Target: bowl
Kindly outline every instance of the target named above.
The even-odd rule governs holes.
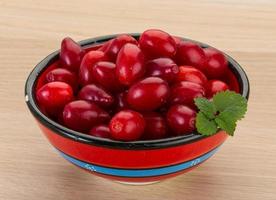
[[[228,136],[224,131],[220,131],[213,135],[208,137],[200,135],[195,132],[191,134],[169,138],[154,140],[126,142],[117,141],[90,136],[67,128],[52,120],[42,113],[39,108],[35,98],[35,91],[42,85],[46,73],[50,70],[58,66],[59,51],[55,51],[40,62],[33,70],[30,74],[26,82],[25,89],[25,100],[27,105],[37,122],[39,127],[59,154],[68,161],[80,168],[88,172],[98,176],[124,183],[133,184],[146,184],[159,181],[185,173],[195,168],[204,162],[216,153]],[[229,69],[226,76],[226,81],[232,89],[248,99],[249,95],[249,82],[246,74],[240,65],[232,58],[225,54],[229,62]],[[97,49],[104,42],[117,36],[116,34],[89,39],[79,42],[87,51]],[[209,47],[209,45],[191,40],[204,48]],[[136,39],[141,34],[131,34]],[[185,38],[180,39],[190,40]]]

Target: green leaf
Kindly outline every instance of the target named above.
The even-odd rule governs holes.
[[[218,127],[226,131],[229,135],[233,136],[234,134],[234,133],[236,126],[236,121],[238,120],[233,119],[231,115],[231,113],[227,112],[223,111],[225,112],[221,112],[217,117],[216,115],[215,122],[217,123]]]
[[[207,99],[205,98],[199,97],[194,100],[196,105],[200,110],[200,111],[204,113],[204,115],[210,119],[214,119],[215,118],[215,114],[217,111],[213,103]]]
[[[233,121],[236,121],[244,117],[245,114],[247,110],[247,101],[244,97],[237,93],[230,91],[225,91],[217,93],[213,98],[213,101],[214,105],[219,112],[227,112],[227,116]]]
[[[213,97],[213,101],[209,101],[208,99],[204,98],[196,98],[195,101],[196,106],[198,107],[200,111],[197,115],[196,120],[196,127],[199,133],[206,136],[215,134],[219,128],[225,131],[233,137],[236,126],[236,122],[242,118],[243,118],[247,110],[247,101],[244,97],[237,93],[230,91],[224,91],[218,93]]]
[[[217,132],[217,126],[214,120],[208,118],[204,113],[200,111],[201,112],[197,113],[196,120],[196,127],[198,132],[203,135],[207,136],[212,135]]]

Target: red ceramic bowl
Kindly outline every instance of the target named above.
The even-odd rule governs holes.
[[[50,119],[41,112],[37,104],[35,97],[36,90],[44,84],[45,75],[49,70],[58,67],[59,51],[56,51],[48,56],[39,63],[30,74],[26,82],[25,92],[26,102],[31,112],[38,123],[39,127],[57,151],[67,160],[82,169],[93,174],[109,179],[129,183],[138,184],[155,182],[178,175],[193,169],[205,161],[213,155],[227,138],[226,132],[220,131],[213,136],[205,137],[195,132],[188,135],[181,136],[156,140],[127,142],[122,142],[99,138],[83,134],[69,129]],[[225,81],[229,84],[231,89],[236,91],[248,99],[249,93],[249,81],[244,71],[238,63],[229,56],[225,55],[229,62],[229,70]],[[116,36],[117,35],[111,35],[84,40],[79,43],[88,50],[96,49],[104,42]],[[194,41],[203,47],[208,47],[208,45]],[[140,34],[130,34],[137,38]]]

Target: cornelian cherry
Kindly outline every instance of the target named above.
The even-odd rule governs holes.
[[[92,136],[103,138],[110,138],[111,136],[109,128],[107,125],[98,125],[94,127],[89,131],[89,133],[88,134]]]
[[[205,89],[200,85],[196,83],[185,81],[181,81],[173,86],[171,89],[170,103],[173,104],[183,104],[194,107],[194,99],[197,97],[201,97],[205,96]]]
[[[174,105],[168,110],[167,117],[167,121],[170,128],[173,132],[173,135],[181,135],[188,134],[195,130],[195,121],[196,113],[194,110],[187,106],[183,105]]]
[[[228,73],[228,62],[226,56],[221,52],[213,48],[203,48],[196,43],[178,38],[158,29],[151,29],[143,32],[140,36],[138,41],[130,35],[122,34],[99,45],[83,48],[69,37],[62,40],[58,68],[47,70],[39,81],[36,93],[36,98],[41,111],[59,123],[73,130],[82,132],[86,134],[102,138],[108,138],[122,141],[147,140],[161,139],[170,136],[189,134],[195,130],[196,107],[194,103],[194,98],[207,96],[210,100],[217,92],[229,90],[230,80]]]
[[[82,100],[76,100],[78,101],[73,101],[69,103],[64,107],[63,114],[63,121],[66,126],[74,130],[86,133],[94,126],[108,121],[110,117],[108,113],[103,110],[95,104]]]
[[[130,110],[123,110],[116,114],[111,120],[109,126],[112,138],[117,140],[126,141],[133,141],[139,139],[142,135],[144,131],[145,127],[145,121],[143,117],[140,113]]]
[[[92,71],[93,71],[93,77],[97,83],[98,83],[102,86],[109,91],[113,92],[117,92],[121,90],[122,90],[123,86],[122,85],[117,78],[116,73],[116,66],[114,63],[105,61],[100,61],[95,64]]]
[[[150,111],[154,110],[158,108],[166,102],[169,96],[169,87],[167,83],[168,82],[166,82],[160,78],[156,77],[151,77],[144,79],[131,86],[128,92],[127,97],[127,101],[128,103],[133,109],[141,111]]]
[[[100,51],[105,52],[108,47],[110,44],[114,39],[110,39],[112,40],[109,40],[103,43],[102,46],[97,50]]]
[[[64,82],[70,85],[75,92],[77,91],[78,87],[78,80],[76,74],[66,69],[62,68],[57,68],[50,71],[46,74],[46,81],[49,82],[53,82],[57,81]]]
[[[92,71],[95,64],[100,61],[104,61],[108,59],[102,51],[89,51],[84,57],[81,63],[79,74],[79,81],[82,86],[83,84],[83,86],[94,82],[93,73]]]
[[[213,48],[206,48],[204,50],[206,58],[203,70],[209,79],[215,79],[223,77],[227,69],[228,63],[228,62],[224,55],[219,51]]]
[[[129,35],[123,34],[118,36],[111,41],[104,51],[105,53],[111,61],[116,61],[117,56],[120,50],[125,44],[130,43],[136,45],[138,44],[137,40],[131,36]]]
[[[68,37],[67,37],[62,40],[60,54],[60,60],[62,67],[69,69],[70,71],[74,71],[76,72],[79,70],[80,64],[85,52],[84,51],[80,45],[70,38]]]
[[[145,62],[144,56],[142,52],[139,47],[133,44],[127,43],[129,44],[124,45],[119,52],[116,63],[116,71],[117,77],[121,83],[125,85],[129,85],[133,83],[143,76],[145,71],[144,60]]]
[[[177,81],[187,81],[199,84],[204,86],[206,84],[207,80],[206,76],[199,70],[193,67],[189,66],[181,66],[180,65],[179,70]]]
[[[107,107],[111,106],[114,102],[114,97],[113,99],[112,95],[107,92],[102,88],[94,84],[91,84],[84,86],[80,91],[78,95],[79,99],[84,100],[95,103],[100,106],[103,107]]]
[[[155,112],[151,112],[143,114],[146,124],[143,136],[142,138],[147,140],[160,139],[165,137],[166,136],[167,128],[166,121],[161,114],[159,114]]]
[[[177,77],[177,75],[179,71],[178,67],[172,59],[168,58],[156,58],[158,59],[154,59],[146,63],[146,75],[149,76],[159,77],[168,82],[174,82]]]
[[[38,90],[36,94],[36,98],[41,109],[46,111],[47,114],[53,117],[58,117],[59,112],[61,112],[64,106],[69,102],[73,100],[73,91],[71,87],[71,86],[66,83],[62,82],[51,82],[44,85]]]
[[[202,48],[198,45],[192,42],[186,41],[181,41],[179,45],[178,46],[176,56],[177,63],[180,65],[190,65],[194,67],[196,67],[200,69],[203,67],[205,60],[205,54]]]
[[[173,37],[171,36],[167,33],[163,31],[155,29],[151,29],[143,32],[139,39],[139,43],[140,47],[147,57],[150,58],[166,57],[173,58],[176,52],[176,43]]]
[[[212,98],[215,94],[222,91],[229,90],[229,86],[224,82],[219,80],[211,80],[209,81],[208,81],[205,87],[206,89],[206,95],[208,98]]]
[[[172,36],[176,44],[177,47],[181,42],[182,40],[180,37],[176,36]]]

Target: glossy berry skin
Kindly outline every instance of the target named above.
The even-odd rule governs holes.
[[[178,65],[189,65],[200,69],[204,66],[205,58],[205,54],[202,48],[198,45],[192,42],[186,41],[181,41],[177,49],[176,58]]]
[[[187,81],[199,84],[204,86],[205,85],[207,81],[207,77],[199,70],[193,67],[189,66],[181,66],[180,65],[179,70],[177,81]]]
[[[145,127],[145,121],[143,117],[140,113],[130,110],[123,110],[116,114],[111,120],[109,126],[111,134],[111,137],[116,140],[127,141],[131,141],[138,140],[142,135],[144,131]]]
[[[79,74],[79,81],[82,86],[89,84],[94,82],[93,74],[92,70],[96,62],[108,60],[107,59],[105,55],[102,51],[89,51],[84,57],[81,63]]]
[[[177,47],[181,42],[182,40],[180,37],[176,36],[172,36],[176,44]]]
[[[119,93],[116,97],[116,103],[117,105],[116,110],[120,111],[121,110],[129,109],[129,106],[127,100],[127,91],[126,91]]]
[[[229,90],[229,86],[224,82],[219,80],[209,80],[206,85],[205,87],[206,91],[206,95],[208,98],[212,98],[216,93],[223,91]]]
[[[56,117],[58,116],[59,112],[61,112],[63,108],[68,102],[72,101],[74,97],[72,87],[66,83],[62,82],[51,82],[44,85],[37,91],[36,96],[38,103],[42,110],[46,110],[44,111],[51,116]]]
[[[143,136],[142,138],[146,140],[151,140],[164,138],[166,136],[167,128],[166,121],[161,114],[159,114],[155,112],[151,112],[143,114],[146,124]]]
[[[144,32],[142,34],[139,39],[139,43],[140,47],[147,57],[152,59],[155,58],[162,57],[166,57],[173,58],[176,52],[176,43],[173,37],[171,36],[167,33],[163,31],[155,29],[151,29]]]
[[[110,44],[114,39],[110,39],[112,40],[109,40],[103,43],[103,45],[97,50],[100,51],[105,52]]]
[[[92,136],[103,138],[110,138],[111,136],[109,128],[107,125],[98,125],[94,127],[89,131],[89,133],[88,134]]]
[[[130,43],[136,45],[138,44],[137,40],[131,36],[130,35],[122,34],[124,35],[120,35],[112,40],[109,44],[104,52],[106,52],[105,53],[111,61],[116,61],[117,56],[120,50],[125,44]]]
[[[74,130],[86,133],[94,126],[105,122],[110,118],[108,113],[103,110],[95,104],[82,100],[76,100],[78,101],[73,101],[69,103],[64,107],[63,114],[63,121],[65,125],[66,126]]]
[[[60,54],[60,60],[62,67],[63,67],[71,71],[77,72],[79,70],[80,64],[84,55],[84,51],[80,45],[70,38],[68,37],[67,37],[62,40]]]
[[[198,97],[202,97],[205,96],[205,91],[204,87],[196,83],[185,81],[181,81],[173,86],[171,89],[170,103],[173,104],[183,104],[194,107],[193,106],[194,104],[194,98]]]
[[[163,105],[167,100],[169,96],[169,87],[167,83],[163,80],[157,77],[151,77],[144,79],[131,86],[128,92],[127,97],[127,101],[128,103],[133,109],[141,111],[151,111],[156,109]]]
[[[79,91],[78,97],[79,99],[84,100],[95,103],[96,104],[102,107],[109,107],[114,103],[114,99],[112,95],[107,92],[102,88],[94,84],[90,84],[85,86]]]
[[[114,63],[105,61],[100,61],[95,64],[92,71],[93,71],[93,77],[98,84],[99,84],[109,91],[114,92],[116,92],[122,90],[123,86],[120,83],[116,76],[116,66]]]
[[[66,69],[62,68],[57,68],[50,71],[46,74],[46,81],[49,82],[53,82],[57,81],[64,82],[70,85],[75,92],[77,91],[78,87],[78,80],[76,74]]]
[[[130,85],[143,76],[145,72],[145,68],[144,63],[145,61],[144,56],[142,52],[139,47],[133,44],[129,44],[124,45],[119,52],[116,63],[116,74],[119,81],[124,85]]]
[[[177,77],[179,71],[178,67],[172,59],[168,58],[158,58],[147,62],[146,67],[146,76],[160,77],[161,78],[166,81],[170,83],[174,81]]]
[[[173,135],[183,135],[188,134],[195,130],[195,123],[196,113],[194,110],[187,106],[183,105],[175,105],[169,108],[167,115],[167,121],[170,128],[173,132]]]
[[[228,66],[228,62],[225,56],[219,51],[215,49],[211,48],[206,48],[204,50],[206,58],[204,66],[204,72],[210,80],[211,79],[217,79],[223,77],[223,76],[227,70]]]

